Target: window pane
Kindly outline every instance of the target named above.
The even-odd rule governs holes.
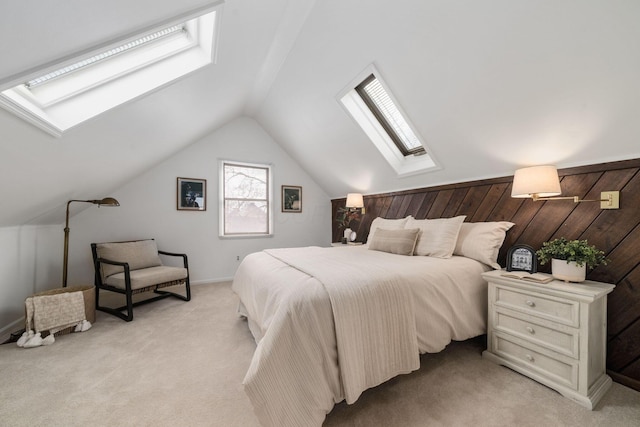
[[[355,88],[355,90],[370,110],[376,120],[380,124],[401,153],[405,156],[426,154],[426,151],[415,133],[389,94],[384,88],[380,80],[373,74],[372,74]]]
[[[387,122],[402,142],[405,147],[408,151],[415,149],[422,148],[421,144],[396,106],[391,99],[378,80],[375,78],[365,85],[363,89],[375,104]]]
[[[268,221],[268,207],[266,202],[228,200],[226,200],[225,203],[225,234],[234,234],[257,233],[263,234],[269,232]]]
[[[263,200],[267,200],[267,170],[263,168],[256,168],[231,165],[226,164],[225,167],[225,198],[259,199]]]

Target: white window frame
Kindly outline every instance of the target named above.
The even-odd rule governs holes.
[[[346,111],[363,131],[389,164],[395,171],[399,177],[404,177],[437,170],[440,168],[424,141],[395,97],[374,65],[372,64],[364,70],[338,94],[337,99]],[[409,126],[424,148],[426,152],[415,155],[404,155],[359,94],[355,88],[372,74],[375,76],[400,112]]]
[[[175,81],[198,69],[215,62],[221,7],[224,2],[220,1],[195,9],[169,20],[163,21],[130,34],[60,60],[25,72],[0,82],[0,106],[56,137],[75,126],[127,102],[134,100]],[[100,61],[86,67],[77,67],[76,71],[66,73],[30,88],[28,82],[69,67],[75,68],[77,64],[174,25],[183,26],[183,31]]]
[[[269,164],[255,163],[251,163],[239,161],[227,160],[219,160],[219,167],[219,237],[224,238],[245,238],[268,237],[273,236],[273,225],[274,221],[273,216],[273,189],[272,166]],[[260,199],[260,201],[265,201],[267,204],[267,213],[268,217],[267,222],[268,229],[267,232],[246,232],[226,233],[225,202],[232,199],[226,197],[225,178],[225,169],[226,165],[230,165],[251,168],[267,169],[267,200]]]

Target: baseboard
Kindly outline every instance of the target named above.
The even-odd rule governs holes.
[[[210,279],[192,280],[191,279],[190,284],[194,285],[207,284],[217,283],[228,282],[233,280],[233,277],[230,277],[226,278],[218,278]]]
[[[25,324],[25,319],[26,318],[22,317],[0,329],[0,343],[3,343],[9,339],[12,333],[17,331],[23,329]]]
[[[633,389],[640,392],[640,381],[623,375],[607,369],[607,374],[612,378],[614,382],[618,383]]]

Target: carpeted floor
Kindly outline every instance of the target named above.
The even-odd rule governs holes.
[[[0,426],[244,426],[258,426],[249,401],[244,394],[241,383],[256,347],[245,323],[235,315],[237,300],[228,283],[193,286],[193,299],[189,302],[167,299],[136,308],[134,321],[129,323],[100,312],[93,328],[88,331],[59,337],[52,346],[23,350],[14,344],[0,345]],[[338,404],[327,417],[325,426],[635,426],[640,425],[640,393],[615,383],[594,411],[589,411],[543,386],[510,370],[482,359],[483,338],[450,344],[442,353],[421,356],[421,370],[394,379],[364,393],[354,405]]]

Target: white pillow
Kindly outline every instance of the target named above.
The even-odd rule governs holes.
[[[378,228],[375,234],[370,241],[368,249],[408,256],[412,256],[414,251],[419,231],[419,229],[396,229],[390,230],[382,228]]]
[[[515,223],[503,221],[504,222],[493,222],[463,223],[458,238],[454,252],[454,254],[471,258],[488,265],[497,270],[502,268],[497,262],[499,250],[503,243],[507,232]]]
[[[461,226],[466,216],[458,216],[453,218],[428,219],[418,220],[414,218],[409,218],[405,226],[407,228],[421,228],[414,253],[416,255],[429,256],[441,258],[450,258],[454,251]]]
[[[412,216],[408,216],[408,217],[400,219],[387,219],[379,217],[375,218],[372,222],[370,228],[369,234],[367,239],[367,243],[370,242],[377,228],[382,228],[390,230],[397,229],[404,229],[407,221]]]

